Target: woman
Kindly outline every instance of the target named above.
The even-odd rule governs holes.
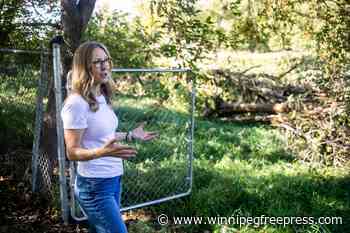
[[[65,101],[61,114],[63,124],[67,155],[70,160],[78,161],[77,176],[75,183],[75,194],[79,203],[87,215],[91,232],[103,233],[108,232],[128,232],[120,214],[120,181],[123,170],[122,159],[127,159],[136,156],[136,150],[130,146],[118,144],[118,141],[136,139],[146,141],[157,137],[155,132],[145,132],[142,125],[129,132],[116,132],[118,124],[118,119],[111,106],[111,99],[113,82],[110,77],[112,65],[110,54],[103,44],[95,42],[85,42],[75,51],[71,76],[72,80],[72,92]]]

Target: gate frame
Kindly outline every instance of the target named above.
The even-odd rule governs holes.
[[[75,161],[69,161],[70,185],[70,203],[68,203],[68,197],[65,170],[65,159],[66,161],[62,121],[60,114],[62,106],[61,66],[60,57],[60,44],[53,44],[53,59],[54,79],[55,87],[56,109],[56,119],[57,141],[58,149],[57,147],[59,166],[59,173],[60,195],[62,217],[65,224],[67,224],[69,220],[69,204],[70,206],[70,216],[76,221],[82,221],[87,220],[86,215],[78,203],[80,211],[82,211],[83,217],[76,216],[77,211],[74,193],[75,169]],[[171,69],[156,68],[150,69],[143,68],[139,69],[131,69],[127,68],[119,69],[113,68],[111,72],[120,73],[185,73],[192,86],[190,93],[191,101],[190,114],[191,112],[190,125],[190,129],[188,133],[187,166],[187,176],[185,180],[189,181],[189,189],[185,192],[170,196],[122,208],[119,210],[122,212],[156,204],[190,195],[192,191],[193,181],[193,154],[194,132],[194,128],[195,120],[194,115],[195,111],[196,81],[191,69],[187,68],[181,69],[177,68]]]

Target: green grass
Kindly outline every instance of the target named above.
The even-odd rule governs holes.
[[[151,228],[150,232],[202,232],[206,230],[210,232],[272,232],[276,233],[293,232],[350,232],[350,179],[348,170],[344,168],[321,167],[313,164],[304,164],[296,160],[293,155],[286,150],[283,138],[277,129],[257,124],[244,125],[221,122],[216,122],[197,119],[195,128],[194,167],[194,186],[190,196],[150,207],[144,208],[155,216],[162,214],[170,216],[228,217],[237,215],[244,216],[258,217],[262,215],[269,216],[298,216],[305,217],[338,216],[343,218],[343,225],[289,225],[285,227],[276,225],[265,225],[260,227],[231,225],[188,225],[161,227],[155,223],[156,219],[150,222],[139,223],[131,227],[130,232],[138,232],[142,229]],[[187,150],[183,140],[187,126],[188,115],[163,108],[153,108],[154,104],[147,99],[143,102],[139,100],[133,101],[125,99],[120,101],[119,112],[123,127],[128,128],[143,120],[149,121],[149,130],[159,130],[162,134],[157,141],[149,145],[145,144],[136,145],[141,151],[137,159],[131,162],[125,175],[126,180],[130,174],[138,183],[132,182],[126,183],[129,198],[136,199],[143,195],[149,199],[156,196],[161,197],[186,190],[186,185],[179,189],[174,188],[181,185],[185,174],[183,160]],[[155,184],[150,181],[155,179],[159,182]],[[151,156],[156,152],[157,157]],[[172,187],[174,192],[168,190]]]

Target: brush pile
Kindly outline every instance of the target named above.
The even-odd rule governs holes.
[[[303,59],[285,72],[278,76],[263,73],[255,74],[247,73],[250,69],[240,72],[233,72],[229,70],[212,70],[206,73],[215,88],[214,94],[204,100],[204,107],[201,111],[203,117],[219,119],[230,122],[248,123],[261,122],[279,127],[287,134],[289,148],[293,150],[302,160],[310,162],[318,162],[327,165],[338,166],[347,164],[350,159],[350,125],[347,119],[348,112],[345,101],[328,91],[320,88],[317,82],[319,72],[315,71],[304,74],[303,81],[295,82],[281,81],[291,72],[297,70],[299,65],[303,63]],[[340,84],[336,87],[339,93],[345,93],[346,84]]]

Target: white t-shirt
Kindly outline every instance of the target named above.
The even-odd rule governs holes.
[[[106,102],[105,98],[102,94],[96,98],[99,104],[99,109],[95,112],[91,111],[87,102],[78,94],[71,94],[65,102],[62,109],[61,114],[64,129],[85,129],[82,138],[81,145],[83,148],[90,149],[101,147],[109,140],[115,137],[115,133],[118,125],[118,119],[113,110]],[[123,175],[123,164],[121,158],[107,156],[87,161],[78,161],[78,165],[77,170],[80,175],[86,177],[98,177],[105,178]]]

